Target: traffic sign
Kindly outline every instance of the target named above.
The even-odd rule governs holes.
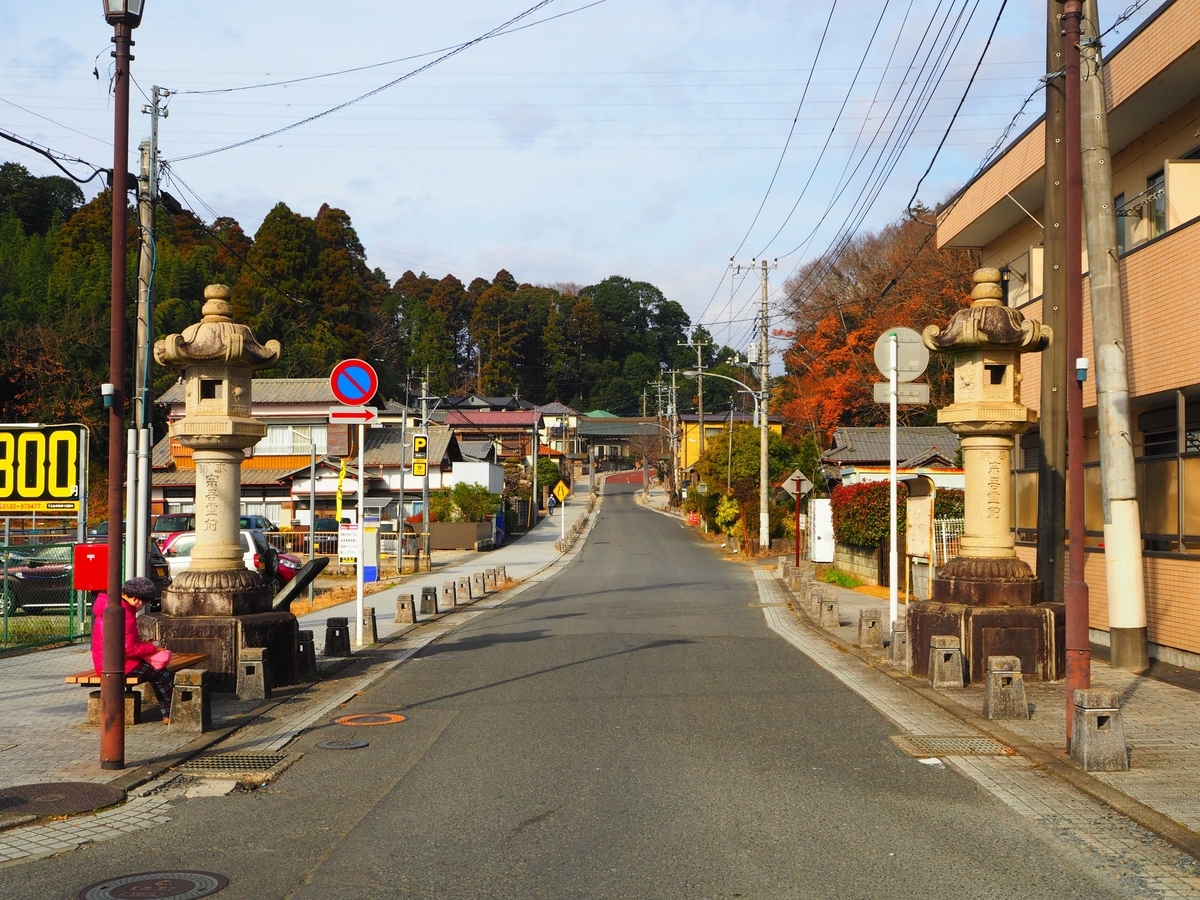
[[[929,359],[929,351],[925,346],[919,333],[910,328],[898,327],[886,330],[876,341],[874,347],[874,361],[881,374],[886,378],[890,376],[890,338],[895,333],[897,340],[897,381],[902,382],[911,382],[921,375],[926,369]]]
[[[328,408],[329,422],[335,424],[339,423],[372,424],[378,421],[378,409],[370,406],[336,406]]]
[[[708,490],[707,484],[703,482],[699,482],[697,485],[697,492],[701,494],[706,494]]]
[[[560,503],[565,502],[566,499],[571,493],[569,488],[561,479],[555,487],[552,492]]]
[[[412,464],[412,474],[416,477],[425,477],[428,471],[427,467],[428,463],[424,460],[414,460]]]
[[[336,399],[340,402],[349,406],[359,406],[367,404],[375,394],[378,388],[378,377],[373,367],[366,361],[359,359],[350,359],[337,363],[330,376],[330,387]]]
[[[413,439],[413,451],[412,455],[414,460],[423,460],[427,459],[428,451],[428,434],[414,434]]]
[[[782,486],[787,493],[793,497],[799,496],[804,496],[812,490],[813,486],[811,482],[801,471],[797,469],[788,478],[784,479]]]
[[[897,385],[897,404],[929,405],[930,400],[930,386],[926,383],[905,383]],[[873,384],[874,398],[875,402],[882,404],[890,403],[889,393],[890,389],[890,383],[885,382]]]

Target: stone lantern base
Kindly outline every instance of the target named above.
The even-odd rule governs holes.
[[[959,636],[970,683],[982,683],[986,680],[987,658],[991,656],[1014,656],[1020,658],[1022,673],[1030,680],[1051,681],[1061,679],[1065,670],[1065,604],[1045,603],[1021,606],[978,606],[932,601],[911,602],[907,609],[907,640],[912,663],[911,674],[920,677],[928,672],[931,638],[936,635]]]

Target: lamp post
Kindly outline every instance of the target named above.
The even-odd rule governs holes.
[[[125,350],[126,306],[126,236],[130,66],[133,29],[140,23],[145,0],[103,0],[104,18],[114,29],[114,152],[111,185],[112,207],[112,238],[109,389],[102,391],[108,406],[108,516],[108,603],[102,619],[103,641],[101,683],[100,748],[102,769],[124,769],[124,688],[124,611],[121,604],[123,523],[122,518],[122,490],[124,474]]]
[[[766,391],[755,391],[747,384],[737,379],[709,371],[706,377],[715,377],[737,384],[753,397],[755,402],[755,418],[759,419],[760,431],[760,483],[759,488],[760,510],[760,527],[759,542],[760,548],[769,548],[770,542],[768,508],[768,492],[769,470],[766,462],[768,458],[768,435],[767,410],[764,402]],[[693,369],[682,372],[685,377],[695,379],[701,374]]]

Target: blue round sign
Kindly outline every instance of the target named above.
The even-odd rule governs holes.
[[[330,376],[330,387],[338,401],[348,406],[358,406],[367,404],[375,394],[378,388],[378,377],[373,367],[364,360],[352,359],[337,363]]]

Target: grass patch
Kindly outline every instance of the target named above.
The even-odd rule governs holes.
[[[830,584],[849,589],[857,588],[863,585],[863,582],[854,576],[848,573],[832,567],[828,567],[821,571],[818,576],[819,580],[825,583]]]

